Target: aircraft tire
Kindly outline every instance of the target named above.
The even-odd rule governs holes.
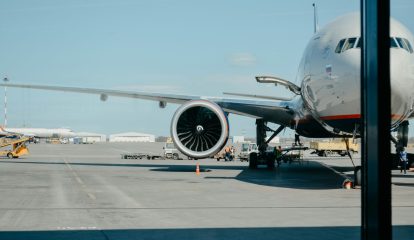
[[[251,154],[250,152],[249,159],[249,168],[252,169],[257,169],[257,160],[258,156],[257,153],[253,152]]]
[[[361,166],[357,166],[356,168],[355,166],[354,173],[354,185],[357,186],[361,186],[362,182],[362,171]]]
[[[268,157],[266,160],[267,165],[267,169],[272,170],[275,168],[275,159],[272,157]]]

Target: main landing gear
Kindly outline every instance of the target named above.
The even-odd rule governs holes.
[[[355,186],[359,186],[361,185],[362,177],[362,173],[361,166],[356,166],[354,162],[352,157],[352,153],[349,146],[349,138],[344,138],[343,140],[346,146],[346,153],[350,159],[352,164],[354,168],[354,178],[353,185]]]
[[[256,135],[258,150],[260,151],[250,153],[249,158],[249,169],[257,169],[257,166],[264,163],[267,167],[267,169],[275,169],[275,156],[273,152],[266,152],[267,147],[269,142],[281,132],[286,126],[281,126],[275,130],[271,129],[267,126],[267,122],[262,119],[256,119]],[[266,134],[268,130],[274,133],[266,140]]]

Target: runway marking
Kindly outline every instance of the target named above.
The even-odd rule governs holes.
[[[95,195],[91,193],[87,193],[87,194],[91,199],[96,200],[96,199]]]
[[[91,192],[79,176],[76,172],[72,167],[68,161],[67,161],[65,157],[63,160],[66,166],[67,166],[71,173],[74,177],[77,182],[78,182],[81,187],[81,188],[87,195],[90,199],[95,200],[97,199],[95,195],[92,193]]]
[[[76,181],[77,180],[79,184],[84,184],[82,180],[78,177],[76,177]]]

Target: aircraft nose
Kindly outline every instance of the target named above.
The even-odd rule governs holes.
[[[392,123],[393,127],[394,127],[404,120],[411,114],[413,105],[414,89],[414,73],[413,75],[414,64],[408,65],[406,64],[410,62],[406,54],[399,52],[393,50],[395,49],[391,49],[391,59],[390,63],[391,77],[391,103]]]

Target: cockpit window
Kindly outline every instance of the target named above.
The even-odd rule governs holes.
[[[412,53],[414,52],[414,51],[410,43],[407,39],[403,39],[403,41],[405,41],[408,48],[409,48],[409,52]]]
[[[340,53],[352,48],[356,48],[360,47],[361,43],[361,41],[357,41],[360,39],[356,37],[352,37],[354,38],[348,38],[340,40],[335,50],[336,53]]]
[[[357,41],[356,48],[361,48],[362,44],[362,38],[358,38]]]
[[[340,40],[335,50],[335,53],[340,53],[344,44],[344,43],[346,39],[341,39],[343,40]]]
[[[390,39],[390,44],[391,48],[398,48],[398,46],[394,38],[392,36]]]
[[[413,48],[411,46],[410,42],[408,42],[408,40],[404,38],[395,38],[400,46],[400,47],[404,49],[408,52],[411,53],[413,52]]]
[[[340,53],[352,48],[361,48],[362,44],[362,38],[359,38],[355,37],[353,38],[349,38],[340,40],[335,50],[335,53]],[[410,53],[414,53],[414,51],[413,47],[409,41],[407,39],[398,37],[390,37],[390,47],[393,48],[401,48],[405,50]]]
[[[356,42],[356,38],[348,38],[345,42],[344,46],[342,50],[342,52],[343,52],[349,49],[353,48]]]

